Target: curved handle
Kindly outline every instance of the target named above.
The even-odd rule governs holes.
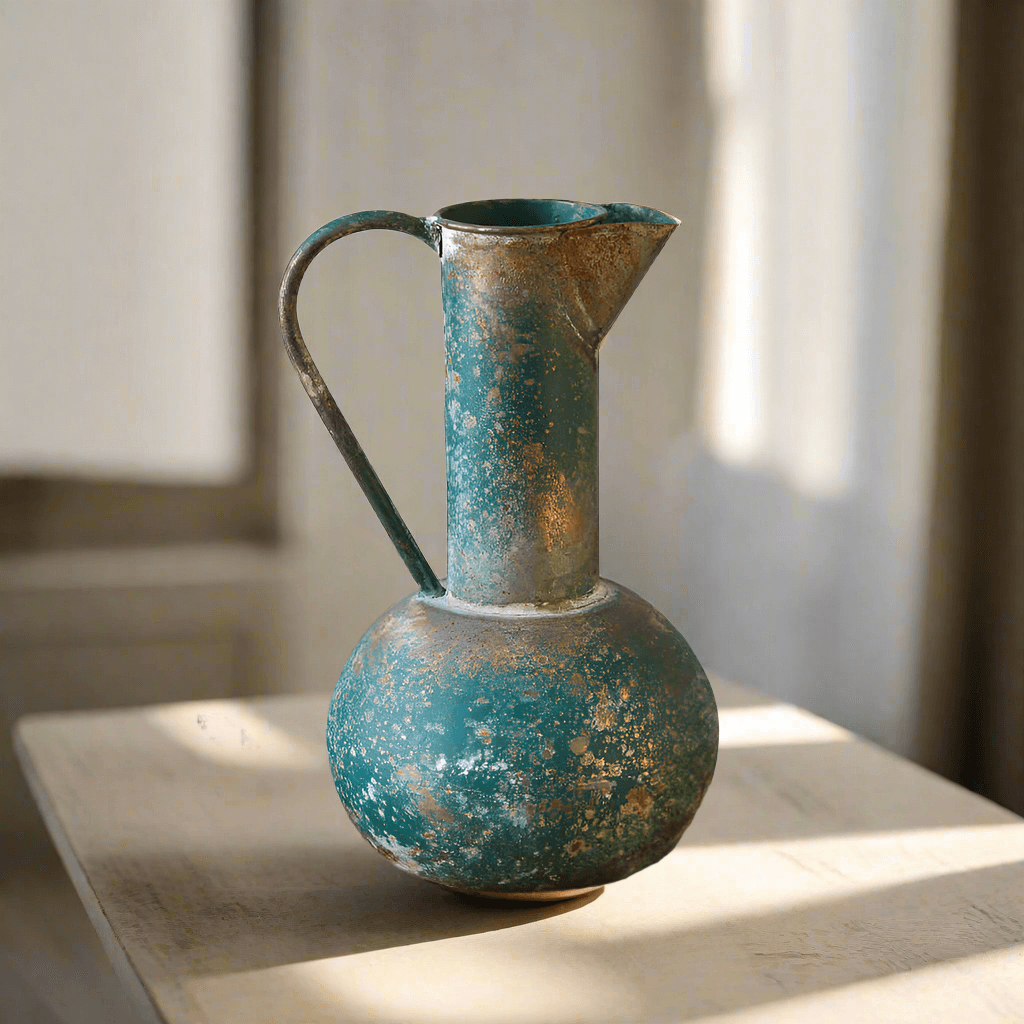
[[[396,548],[422,592],[432,596],[441,596],[445,591],[412,536],[347,423],[305,346],[298,323],[296,309],[298,290],[305,272],[316,255],[333,242],[352,233],[373,229],[400,231],[413,235],[428,244],[435,252],[439,252],[439,231],[433,218],[418,218],[389,211],[368,211],[343,217],[329,223],[312,234],[299,247],[290,261],[282,281],[279,297],[279,315],[284,345],[306,392]]]

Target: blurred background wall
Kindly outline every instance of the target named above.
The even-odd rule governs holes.
[[[24,711],[275,690],[328,690],[356,638],[412,585],[278,349],[275,289],[290,251],[316,226],[345,212],[385,207],[421,215],[458,200],[517,195],[647,203],[683,221],[601,352],[602,572],[650,598],[685,634],[709,669],[800,704],[1024,810],[1020,509],[1020,315],[1011,283],[1021,260],[1020,206],[1009,167],[1020,167],[1020,7],[933,0],[726,0],[395,2],[304,0],[60,4],[6,5],[0,18],[4,318],[0,319],[0,697],[5,727]],[[444,569],[443,357],[436,260],[408,237],[362,234],[326,251],[306,277],[300,312],[309,347],[391,494],[438,573]],[[9,835],[32,820],[7,752],[2,804]]]

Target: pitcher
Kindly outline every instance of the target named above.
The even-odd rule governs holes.
[[[420,589],[380,617],[350,655],[333,694],[327,725],[327,749],[338,792],[355,826],[380,853],[408,872],[460,892],[516,899],[558,899],[582,893],[643,869],[670,851],[692,819],[712,778],[718,745],[718,714],[708,680],[687,642],[665,618],[635,593],[599,576],[598,489],[598,351],[604,336],[679,222],[648,207],[545,200],[498,200],[452,205],[425,219],[380,210],[341,217],[310,236],[294,255],[282,282],[279,311],[286,348],[309,396]],[[323,248],[343,236],[372,228],[413,234],[440,256],[446,351],[447,579],[443,585],[427,563],[337,407],[303,343],[296,316],[297,293],[304,271]]]

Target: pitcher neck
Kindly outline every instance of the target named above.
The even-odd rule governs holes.
[[[466,316],[451,278],[444,281],[447,361],[446,406],[446,448],[448,504],[448,591],[456,598],[475,604],[499,605],[522,604],[545,605],[583,598],[597,585],[599,565],[598,504],[598,377],[596,359],[587,359],[557,326],[485,315]]]

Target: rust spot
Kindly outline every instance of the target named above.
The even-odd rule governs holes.
[[[534,442],[526,444],[522,447],[520,459],[522,471],[526,476],[533,476],[540,467],[544,459],[544,446],[539,442]]]
[[[610,701],[606,687],[602,687],[597,706],[593,716],[594,727],[599,731],[604,731],[613,728],[617,722],[615,711]]]
[[[541,752],[541,757],[547,760],[551,759],[555,752],[550,739],[545,740],[545,746]]]
[[[536,812],[536,805],[528,802],[509,808],[508,817],[516,824],[522,826],[528,825],[534,817]]]
[[[577,755],[581,755],[586,751],[589,744],[589,733],[584,733],[569,741],[570,750]]]
[[[576,839],[566,845],[565,850],[573,857],[589,849],[591,845],[582,839]]]
[[[622,814],[631,814],[646,817],[650,814],[653,803],[653,799],[644,786],[632,788],[628,793],[626,802],[622,809]]]
[[[430,819],[439,822],[452,823],[454,820],[452,813],[445,808],[440,806],[429,792],[421,788],[418,803],[418,808],[421,814]]]
[[[554,798],[547,804],[546,811],[550,814],[564,814],[568,815],[572,814],[574,810],[573,805],[558,798]]]
[[[563,474],[559,473],[538,496],[537,528],[546,550],[551,551],[558,548],[580,544],[584,539],[586,526],[583,514],[577,503],[570,487]]]
[[[398,769],[396,774],[406,782],[410,791],[418,797],[417,802],[418,809],[421,814],[437,823],[451,823],[455,821],[451,812],[437,803],[433,796],[421,781],[421,775],[418,768],[414,765],[407,765]]]

